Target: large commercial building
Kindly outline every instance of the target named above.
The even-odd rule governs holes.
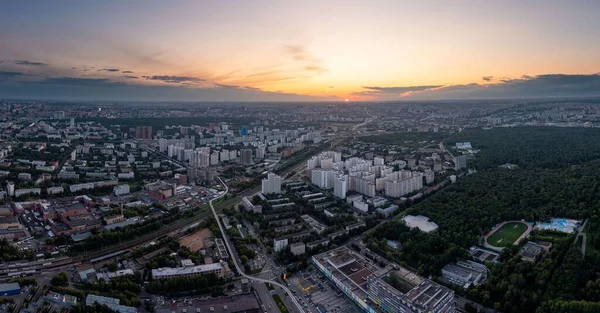
[[[311,257],[313,264],[347,296],[366,312],[373,313],[383,312],[388,313],[449,313],[454,312],[454,292],[451,290],[395,264],[390,264],[383,268],[378,267],[369,260],[345,246],[343,246]]]
[[[19,283],[7,283],[3,284],[0,284],[0,296],[9,296],[16,295],[20,294],[21,290]]]
[[[261,189],[262,194],[280,194],[281,192],[281,184],[282,178],[279,176],[273,173],[268,173],[267,178],[262,179],[262,191]]]

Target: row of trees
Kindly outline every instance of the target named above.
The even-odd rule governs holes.
[[[223,279],[214,274],[208,274],[208,275],[192,277],[182,277],[178,278],[154,280],[147,286],[146,290],[151,293],[158,294],[173,295],[182,292],[195,291],[195,294],[214,293],[220,290],[220,286],[224,283]]]

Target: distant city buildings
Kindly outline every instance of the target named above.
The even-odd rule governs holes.
[[[135,137],[138,139],[152,139],[152,126],[137,126],[135,130]]]

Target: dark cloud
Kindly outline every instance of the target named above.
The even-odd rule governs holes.
[[[81,70],[85,72],[92,70],[89,68],[86,68],[84,69]]]
[[[3,97],[27,99],[66,100],[78,100],[99,101],[103,100],[114,101],[252,101],[308,101],[323,100],[326,98],[317,98],[309,96],[279,92],[268,92],[250,87],[227,85],[221,85],[208,87],[177,85],[147,85],[131,82],[119,82],[104,78],[55,77],[33,81],[13,80],[9,82],[0,82],[0,93]],[[18,74],[8,74],[6,75],[18,76]]]
[[[16,77],[25,76],[25,74],[20,72],[2,71],[0,71],[0,78],[5,78]]]
[[[98,69],[97,71],[115,72],[119,72],[121,70],[117,68],[104,68],[102,69]]]
[[[26,60],[14,60],[14,63],[18,65],[33,66],[48,66],[48,64],[40,62],[34,62]]]
[[[353,95],[362,96],[374,97],[380,99],[398,99],[407,93],[423,92],[432,89],[442,87],[441,85],[426,85],[424,86],[415,86],[393,87],[369,86],[363,86],[364,91],[354,92]]]
[[[127,74],[132,74],[135,72],[127,70],[126,71],[122,71],[122,73]]]
[[[488,82],[493,80],[495,78],[492,76],[486,76],[482,77],[482,81],[483,80]]]
[[[502,79],[499,83],[482,85],[481,84],[451,85],[408,95],[407,98],[414,99],[432,100],[443,99],[490,99],[513,98],[535,98],[558,97],[590,97],[600,96],[600,74],[578,74],[574,75],[564,74],[546,74],[542,75],[532,76],[525,75],[515,79]]]
[[[195,84],[206,82],[206,80],[204,79],[193,77],[185,76],[181,76],[159,75],[155,75],[153,76],[142,76],[144,79],[151,80],[161,81],[169,83],[174,83],[181,84],[185,83],[190,84],[190,83]]]
[[[75,67],[70,68],[73,70],[74,70],[78,69]]]
[[[4,62],[5,61],[0,61],[0,64],[3,64]]]
[[[135,79],[139,78],[138,76],[126,75],[125,75],[122,77],[129,79]]]

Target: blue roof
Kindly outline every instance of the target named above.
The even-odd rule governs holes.
[[[0,284],[0,293],[11,291],[20,290],[21,287],[20,287],[19,283],[3,283],[5,284]]]

